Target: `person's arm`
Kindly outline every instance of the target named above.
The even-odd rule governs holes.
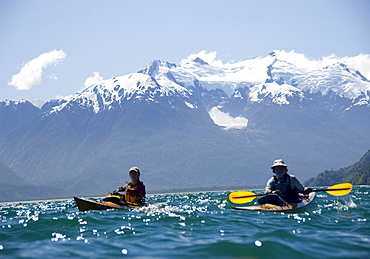
[[[305,188],[296,177],[292,176],[294,177],[291,177],[292,185],[292,187],[294,187],[298,189],[298,192],[308,192],[306,193],[312,192],[312,188]]]
[[[117,192],[124,192],[127,188],[128,184],[129,184],[127,180],[125,185],[120,187],[117,189],[113,191],[108,193],[108,195],[117,194],[119,193]]]
[[[138,193],[142,194],[144,197],[146,194],[145,185],[142,183],[138,185],[137,189]]]
[[[120,192],[124,192],[128,187],[129,183],[130,182],[126,181],[126,184],[118,189],[117,191]]]
[[[291,187],[297,189],[299,192],[303,192],[304,191],[304,187],[296,177],[291,175]]]
[[[273,193],[273,192],[275,189],[275,183],[273,178],[270,178],[267,183],[265,189],[265,194]]]

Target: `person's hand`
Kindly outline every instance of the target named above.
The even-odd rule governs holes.
[[[275,190],[271,192],[278,195],[281,195],[281,191],[279,190]]]
[[[313,191],[313,189],[309,187],[307,188],[306,189],[305,187],[304,192],[309,193]]]

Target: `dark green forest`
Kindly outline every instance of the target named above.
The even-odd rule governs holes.
[[[305,186],[327,186],[347,182],[351,183],[355,185],[370,185],[370,149],[360,160],[352,165],[335,171],[330,169],[330,171],[326,170],[318,175],[316,178],[311,178],[305,182]]]

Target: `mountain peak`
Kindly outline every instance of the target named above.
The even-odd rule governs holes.
[[[140,72],[116,77],[110,79],[102,80],[98,83],[85,88],[73,96],[66,102],[58,106],[53,107],[52,112],[57,112],[62,110],[67,107],[76,105],[82,108],[92,108],[95,113],[108,109],[108,110],[120,105],[125,101],[130,101],[137,102],[141,101],[150,102],[157,102],[161,99],[173,96],[179,96],[187,98],[191,95],[191,91],[179,84],[169,70],[177,66],[168,62],[152,61],[145,69]]]
[[[155,77],[159,72],[160,67],[169,69],[177,67],[176,66],[176,64],[171,63],[163,61],[157,60],[153,60],[147,65],[145,69],[138,71],[138,73],[141,73],[146,74],[152,77]]]

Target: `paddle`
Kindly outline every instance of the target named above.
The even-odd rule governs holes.
[[[256,197],[265,195],[263,194],[256,194],[252,192],[246,191],[237,191],[230,193],[228,197],[229,197],[229,200],[234,203],[239,204],[247,203],[251,201]]]
[[[236,191],[229,194],[229,200],[234,203],[239,204],[247,203],[251,201],[256,197],[266,195],[264,194],[256,194],[252,192],[246,191]],[[315,192],[319,192],[324,191],[332,195],[337,196],[342,196],[347,194],[350,193],[353,187],[351,183],[344,183],[340,184],[334,185],[325,189],[314,189],[311,191]]]
[[[340,184],[334,185],[326,189],[322,189],[314,190],[311,191],[318,192],[324,191],[332,195],[337,196],[341,196],[346,195],[350,193],[353,187],[351,183],[342,183]]]

